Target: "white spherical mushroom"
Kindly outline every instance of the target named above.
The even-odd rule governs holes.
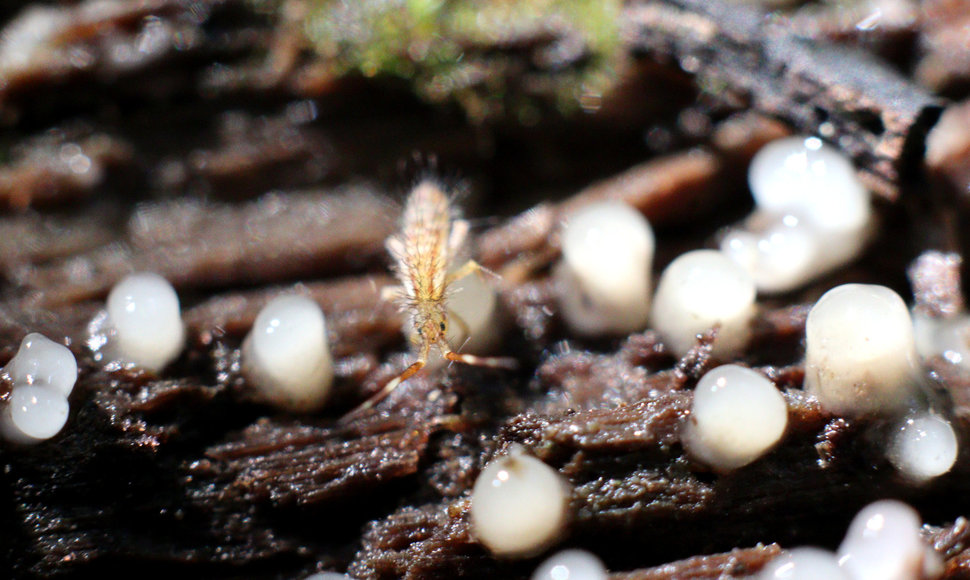
[[[450,345],[463,351],[480,354],[486,352],[493,346],[500,336],[497,318],[497,296],[495,290],[486,278],[491,274],[473,273],[453,282],[449,287],[449,292],[446,299],[449,313],[449,323],[446,337]]]
[[[826,550],[810,547],[799,547],[788,551],[775,558],[765,566],[757,576],[757,580],[851,580],[850,576],[841,568],[835,554]]]
[[[939,568],[938,563],[939,556],[921,541],[919,531],[922,522],[917,512],[906,504],[892,500],[883,500],[871,504],[861,510],[853,520],[838,552],[840,565],[855,580],[918,580],[925,577],[926,572]]]
[[[754,157],[749,168],[749,184],[756,203],[761,210],[781,214],[794,210],[804,214],[821,227],[840,230],[858,228],[865,225],[871,214],[870,195],[858,179],[849,157],[816,137],[795,136],[774,141],[762,148]]]
[[[61,430],[67,421],[69,410],[69,404],[65,395],[56,389],[38,385],[20,385],[13,388],[7,407],[0,417],[0,430],[6,439],[19,443],[30,444],[51,438]]]
[[[69,396],[77,379],[78,372],[76,359],[71,351],[65,346],[57,343],[38,333],[30,333],[24,337],[17,352],[3,369],[15,385],[33,385],[46,386],[55,390],[65,397]]]
[[[154,372],[158,372],[178,356],[184,345],[185,335],[178,297],[170,283],[159,275],[147,272],[129,275],[112,288],[107,300],[104,327],[109,333],[104,349],[107,356],[111,359],[133,364]]]
[[[2,370],[14,385],[6,407],[0,415],[0,431],[6,439],[19,443],[30,444],[51,438],[62,429],[68,418],[69,406],[67,398],[72,391],[77,378],[77,363],[72,353],[66,346],[56,343],[37,333],[29,333],[23,340],[16,354]]]
[[[655,247],[655,238],[649,223],[640,213],[628,205],[618,201],[603,201],[584,206],[568,216],[562,230],[562,259],[555,271],[556,277],[563,282],[560,300],[563,317],[572,330],[586,335],[624,334],[643,329],[646,325],[649,313],[651,283],[650,276]]]
[[[551,545],[563,534],[569,517],[568,511],[571,489],[558,472],[537,458],[525,454],[521,447],[514,447],[509,454],[492,460],[482,471],[474,485],[471,498],[471,523],[474,536],[494,554],[501,557],[525,557],[536,554]]]
[[[757,209],[741,226],[729,229],[721,243],[721,250],[749,271],[756,283],[759,291],[771,293],[791,290],[855,258],[864,246],[871,221],[870,194],[857,178],[851,162],[845,155],[815,137],[791,137],[770,143],[757,153],[749,168],[749,182]]]
[[[933,413],[921,413],[903,419],[893,435],[888,452],[888,457],[890,461],[902,475],[919,482],[935,478],[949,471],[955,463],[958,455],[958,439],[950,421]]]
[[[678,356],[683,356],[696,342],[696,336],[715,326],[719,326],[713,349],[713,355],[724,360],[736,355],[746,346],[751,334],[751,322],[754,315],[756,290],[753,281],[746,271],[719,252],[711,250],[698,250],[683,254],[669,264],[660,278],[651,313],[652,326],[659,332],[670,349]]]
[[[823,409],[831,413],[852,416],[869,413],[892,412],[912,406],[912,399],[918,388],[920,378],[912,324],[908,309],[898,294],[888,288],[876,285],[846,284],[827,291],[812,308],[807,318],[806,335],[805,389],[816,396]]]
[[[327,338],[324,314],[317,303],[304,296],[288,295],[274,298],[259,313],[242,349],[244,372],[252,385],[257,389],[257,398],[289,411],[308,412],[317,410],[326,402],[334,376],[334,368]]]
[[[787,426],[787,406],[782,396],[770,380],[753,370],[736,365],[723,365],[711,370],[702,377],[695,388],[691,411],[683,432],[683,443],[689,454],[718,471],[728,471],[746,465],[759,458],[780,440]]]
[[[607,580],[608,572],[600,559],[593,554],[584,550],[571,549],[559,552],[550,557],[541,564],[532,575],[531,580]]]

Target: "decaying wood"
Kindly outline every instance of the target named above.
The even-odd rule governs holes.
[[[890,199],[898,196],[900,181],[915,172],[922,157],[925,136],[940,114],[943,101],[895,72],[865,52],[797,36],[783,23],[771,23],[760,11],[722,0],[666,0],[630,4],[626,9],[626,33],[628,45],[655,59],[675,63],[698,78],[699,85],[714,99],[735,100],[740,108],[748,106],[789,123],[800,131],[829,138],[855,160],[867,185]]]
[[[970,533],[965,506],[966,452],[953,472],[921,487],[900,479],[884,457],[887,420],[831,417],[803,390],[802,339],[808,307],[833,280],[904,282],[905,263],[925,250],[908,237],[928,210],[918,206],[892,223],[893,252],[879,250],[801,294],[762,302],[750,347],[739,359],[770,378],[784,395],[791,421],[784,441],[757,462],[730,474],[714,474],[687,454],[679,441],[698,377],[720,362],[711,358],[712,329],[679,361],[651,330],[611,340],[571,337],[557,312],[561,289],[546,268],[558,255],[557,230],[570,211],[599,199],[623,199],[651,218],[658,231],[658,264],[673,256],[682,230],[691,249],[712,242],[722,205],[740,216],[746,203],[744,168],[763,143],[795,131],[815,132],[848,150],[875,188],[892,201],[920,163],[923,136],[944,102],[838,40],[866,47],[863,31],[807,11],[770,19],[727,0],[658,0],[624,4],[622,47],[640,60],[596,114],[544,119],[536,126],[473,124],[446,107],[428,107],[389,79],[342,78],[303,50],[297,13],[279,30],[247,0],[155,0],[137,3],[83,2],[54,6],[55,28],[23,65],[0,71],[0,119],[11,147],[0,165],[0,364],[10,359],[25,333],[38,331],[71,347],[81,367],[67,427],[57,438],[28,449],[0,443],[0,567],[16,578],[111,576],[119,572],[211,578],[302,578],[317,570],[344,570],[360,578],[528,578],[541,559],[496,560],[473,537],[468,514],[470,489],[484,464],[517,443],[556,469],[573,485],[572,518],[561,547],[585,547],[605,558],[615,580],[746,577],[784,549],[806,543],[836,546],[855,511],[875,498],[896,497],[912,502],[932,525],[923,534],[946,561],[945,580],[970,576]],[[409,364],[397,308],[379,297],[390,280],[383,243],[397,223],[399,193],[410,183],[393,166],[415,150],[437,153],[446,176],[470,177],[472,218],[534,205],[517,217],[474,221],[473,251],[504,277],[497,284],[506,321],[497,348],[522,363],[518,372],[442,367],[412,377],[379,406],[349,424],[339,418]],[[337,369],[332,404],[316,415],[288,415],[254,402],[240,370],[242,342],[262,305],[288,291],[308,295],[323,308]],[[159,271],[179,288],[189,340],[183,355],[159,374],[96,363],[84,345],[86,327],[113,283],[132,270]],[[958,1],[938,0],[924,20],[884,27],[873,48],[888,56],[889,39],[907,38],[919,78],[958,88],[966,55]],[[962,307],[958,254],[926,253],[910,270],[917,306],[942,316]],[[533,25],[494,42],[507,56],[503,71],[524,70],[523,84],[546,79],[545,71],[579,62],[582,52],[530,62],[558,34]],[[970,373],[936,357],[927,369],[952,411],[964,448],[970,428]],[[950,108],[956,139],[930,148],[927,166],[959,188],[965,185],[965,110]],[[10,386],[0,380],[0,403]]]

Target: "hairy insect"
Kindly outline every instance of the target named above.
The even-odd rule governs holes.
[[[358,413],[372,407],[383,399],[399,385],[426,366],[433,348],[437,348],[445,359],[466,364],[502,368],[513,368],[515,363],[513,359],[481,357],[454,352],[446,337],[450,319],[467,331],[467,327],[458,315],[447,308],[449,285],[467,275],[483,273],[483,269],[476,261],[470,260],[454,270],[453,263],[465,241],[468,231],[468,223],[458,218],[445,193],[433,182],[426,180],[418,184],[409,195],[403,214],[401,231],[387,239],[386,246],[394,261],[394,272],[401,285],[386,293],[393,296],[406,314],[411,329],[410,338],[416,352],[417,360],[351,413]]]

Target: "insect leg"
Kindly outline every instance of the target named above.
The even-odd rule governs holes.
[[[518,368],[518,363],[516,359],[509,357],[483,357],[467,354],[456,353],[452,351],[444,352],[444,357],[448,360],[476,366],[514,370]]]
[[[358,417],[364,412],[372,408],[386,397],[398,386],[421,370],[426,365],[426,361],[423,357],[411,365],[399,375],[390,381],[380,390],[370,397],[365,401],[347,413],[341,420],[343,422]]]
[[[494,272],[482,266],[474,260],[470,260],[449,274],[446,280],[446,286],[471,274],[488,274],[500,279],[501,277]]]

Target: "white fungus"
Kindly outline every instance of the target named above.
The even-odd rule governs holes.
[[[185,333],[177,294],[169,282],[157,274],[148,272],[129,275],[114,286],[109,294],[103,319],[92,321],[89,344],[102,357],[136,365],[154,372],[158,372],[178,356],[184,345]],[[97,337],[105,332],[104,343]]]
[[[722,365],[706,373],[700,380],[695,389],[690,415],[684,427],[683,443],[690,454],[716,470],[727,471],[743,466],[757,459],[778,442],[784,433],[787,425],[787,406],[782,396],[770,380],[753,370],[736,365]]]
[[[78,372],[76,359],[68,348],[49,339],[38,333],[30,333],[24,337],[16,354],[3,369],[15,385],[39,385],[49,387],[66,397],[70,394],[77,379]]]
[[[753,281],[746,271],[719,252],[711,250],[698,250],[683,254],[669,264],[660,278],[651,313],[652,326],[661,334],[667,346],[678,356],[683,356],[696,343],[696,336],[715,326],[719,327],[713,349],[714,356],[723,359],[733,356],[745,347],[751,335],[750,324],[755,312],[755,299],[756,291]]]
[[[318,572],[307,577],[303,580],[352,580],[351,577],[346,575],[335,572]]]
[[[956,461],[958,453],[958,440],[952,425],[948,420],[934,413],[920,413],[903,419],[893,435],[888,452],[888,458],[900,473],[909,478],[918,481],[924,481],[941,475],[949,471]]]
[[[48,387],[32,385],[20,385],[13,388],[6,411],[2,417],[2,432],[7,439],[21,443],[32,443],[51,438],[62,429],[68,418],[69,406],[67,399],[61,392]]]
[[[608,572],[600,559],[593,554],[584,550],[571,549],[559,552],[550,557],[541,564],[532,575],[531,580],[607,580]]]
[[[488,283],[487,274],[474,273],[454,281],[450,286],[447,301],[449,316],[449,325],[446,337],[450,345],[463,351],[480,354],[490,350],[500,336],[497,320],[497,298],[495,289]]]
[[[891,289],[879,285],[846,284],[827,291],[812,308],[806,322],[805,389],[817,397],[821,406],[830,413],[853,416],[869,413],[891,412],[910,407],[919,384],[919,369],[911,318],[903,300]]]
[[[53,437],[62,429],[68,418],[69,408],[68,398],[77,379],[77,362],[68,347],[56,343],[37,333],[31,333],[24,338],[17,353],[4,368],[4,373],[13,384],[9,401],[0,416],[0,432],[9,440],[21,443],[34,443]]]
[[[939,568],[939,556],[921,541],[919,531],[921,520],[915,510],[906,504],[892,500],[883,500],[871,504],[861,510],[853,520],[838,552],[840,565],[855,580],[917,580],[926,577],[927,573]]]
[[[286,295],[273,299],[260,311],[249,334],[244,342],[242,352],[244,373],[258,392],[257,398],[289,411],[308,412],[319,409],[326,402],[334,376],[334,368],[327,338],[324,314],[318,304],[305,296]]]
[[[572,329],[585,335],[624,334],[643,329],[648,320],[651,288],[650,275],[655,247],[655,238],[649,223],[641,214],[627,204],[617,201],[605,201],[584,206],[568,216],[562,230],[562,259],[554,272],[563,285],[560,301],[563,317]]]
[[[492,460],[482,471],[475,483],[471,498],[471,523],[474,536],[495,555],[503,557],[525,557],[536,554],[550,545],[563,534],[567,520],[571,489],[558,472],[538,459],[524,453],[521,447],[516,446],[506,455]]]
[[[841,568],[835,554],[826,550],[810,547],[799,547],[788,551],[775,558],[765,566],[757,577],[757,580],[851,580],[850,576]]]
[[[758,209],[742,226],[729,229],[721,243],[721,251],[749,271],[756,283],[759,291],[771,293],[791,290],[853,259],[864,245],[871,221],[870,194],[859,181],[848,157],[815,137],[791,137],[773,142],[760,150],[749,167],[749,184]]]

